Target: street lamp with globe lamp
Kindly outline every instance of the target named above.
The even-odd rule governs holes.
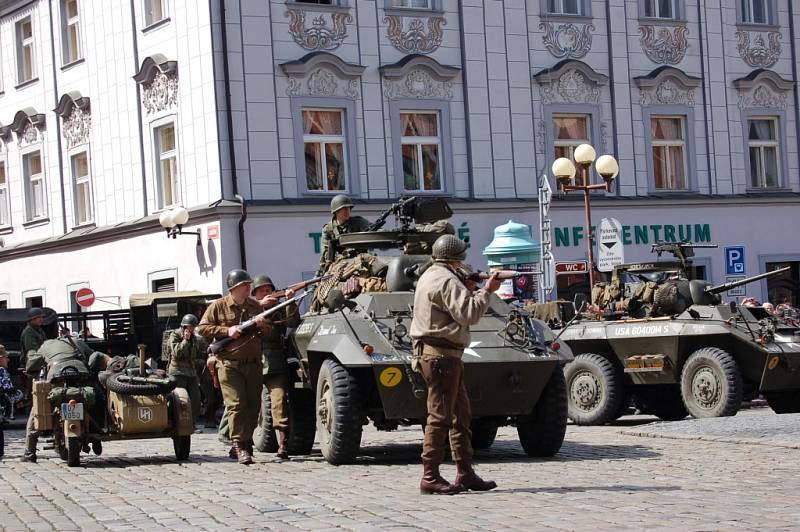
[[[181,228],[189,221],[189,213],[184,207],[180,206],[171,209],[162,211],[159,217],[159,224],[166,230],[168,238],[170,237],[175,238],[179,235],[197,235],[197,246],[201,246],[201,235],[200,231],[185,231]]]
[[[612,155],[601,155],[595,162],[596,150],[590,144],[580,144],[574,151],[574,162],[565,157],[559,158],[554,161],[551,169],[561,189],[565,192],[580,190],[584,192],[585,222],[585,234],[587,235],[589,283],[590,291],[594,284],[594,257],[590,200],[590,190],[602,190],[610,191],[613,183],[619,172],[619,164]],[[589,170],[593,162],[596,171],[605,182],[590,185]],[[576,173],[576,164],[581,170],[580,184],[574,184]]]

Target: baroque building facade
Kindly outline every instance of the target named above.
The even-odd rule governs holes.
[[[748,293],[766,299],[800,298],[800,236],[794,231],[775,231],[776,225],[797,218],[800,192],[798,73],[800,9],[789,0],[268,0],[216,0],[198,4],[173,0],[113,0],[97,11],[88,0],[0,0],[0,306],[44,304],[62,311],[75,308],[74,292],[88,285],[99,297],[92,309],[126,307],[129,294],[170,289],[221,293],[226,270],[243,265],[285,284],[316,269],[320,227],[328,219],[327,202],[338,192],[353,196],[358,213],[373,217],[398,196],[442,195],[451,199],[460,236],[470,236],[470,262],[480,266],[494,227],[510,220],[536,225],[538,181],[557,156],[568,156],[583,141],[617,157],[622,171],[610,193],[593,196],[595,217],[616,217],[622,224],[627,261],[646,259],[655,240],[715,241],[721,248],[697,251],[702,274],[715,282],[788,263],[793,269],[784,279],[748,286]],[[554,255],[559,262],[586,260],[581,198],[555,192],[552,206]],[[191,212],[185,230],[199,231],[201,239],[165,238],[158,215],[179,204]],[[560,296],[586,281],[579,275],[558,278]],[[734,265],[724,248],[741,246],[743,258]]]

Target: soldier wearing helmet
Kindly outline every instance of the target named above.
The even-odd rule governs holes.
[[[370,225],[367,219],[360,216],[352,216],[352,210],[354,206],[350,198],[344,194],[340,194],[333,197],[330,205],[331,217],[331,221],[323,226],[321,240],[321,245],[320,272],[325,271],[334,258],[328,255],[332,252],[328,250],[338,239],[340,235],[350,233],[366,231]]]
[[[171,332],[167,341],[169,360],[167,368],[168,374],[174,376],[177,382],[177,386],[185,389],[190,397],[193,419],[196,423],[200,410],[200,393],[199,380],[196,370],[195,361],[201,358],[205,359],[206,344],[204,339],[194,333],[198,323],[198,318],[193,314],[186,314],[182,319],[179,327]]]
[[[419,278],[415,293],[411,334],[419,367],[428,387],[427,403],[428,413],[422,452],[423,472],[420,489],[423,494],[451,494],[466,490],[486,491],[496,487],[496,483],[482,480],[472,469],[471,420],[471,408],[464,382],[462,356],[464,351],[470,344],[469,327],[479,321],[489,306],[491,295],[499,288],[501,281],[494,274],[487,280],[485,286],[479,289],[473,284],[468,285],[458,273],[461,263],[466,257],[467,244],[453,235],[442,235],[434,243],[432,249],[433,264]],[[439,466],[444,458],[448,435],[458,474],[452,485],[439,474]]]
[[[291,304],[285,309],[281,309],[269,317],[273,328],[262,338],[263,381],[269,394],[272,423],[272,427],[275,431],[278,444],[277,456],[282,459],[288,459],[287,443],[289,431],[288,400],[289,380],[289,367],[287,361],[287,355],[284,348],[283,337],[287,328],[299,325],[300,315],[296,304]],[[252,294],[265,310],[277,304],[278,299],[272,295],[275,291],[275,286],[269,277],[264,275],[255,277]],[[284,297],[291,298],[294,294],[294,290],[287,289]],[[265,414],[262,410],[262,419]]]
[[[29,309],[27,315],[27,325],[23,330],[20,337],[21,351],[20,364],[23,368],[27,362],[30,353],[37,351],[48,338],[46,333],[42,326],[44,322],[44,309],[37,307]],[[32,379],[26,379],[24,389],[24,393],[25,401],[28,401],[31,395]]]
[[[241,464],[252,464],[252,437],[259,413],[262,382],[261,337],[269,331],[270,326],[265,318],[259,316],[262,307],[250,296],[253,280],[245,270],[236,269],[229,272],[226,279],[229,294],[211,304],[206,310],[196,330],[210,342],[228,337],[238,340],[242,335],[241,323],[254,318],[259,329],[257,334],[236,342],[216,355],[216,367],[224,402],[228,413],[230,439],[234,442],[232,452]]]

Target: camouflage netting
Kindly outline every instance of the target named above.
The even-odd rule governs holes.
[[[386,292],[386,281],[385,276],[387,264],[377,257],[368,253],[363,253],[351,258],[345,257],[340,258],[332,264],[324,274],[332,276],[321,282],[315,291],[311,306],[311,312],[318,312],[325,307],[328,296],[333,289],[339,289],[347,297],[353,297],[363,292]]]

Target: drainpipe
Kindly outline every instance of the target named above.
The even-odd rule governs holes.
[[[141,99],[141,85],[136,81],[137,120],[139,139],[139,149],[142,187],[143,209],[143,216],[148,216],[147,179],[145,164],[143,121]],[[134,67],[137,72],[140,66],[139,61],[136,18],[134,0],[131,0],[130,5],[132,32]]]
[[[797,129],[796,139],[799,157],[800,155],[800,93],[797,85],[798,81],[798,62],[795,36],[794,13],[794,1],[788,2],[789,20],[789,28],[791,44],[791,56],[794,103],[795,125]],[[785,186],[789,187],[788,176],[785,182]]]
[[[61,138],[61,124],[58,116],[55,121],[56,127],[56,135],[57,147],[59,170],[60,194],[62,214],[62,225],[63,233],[67,234],[67,218],[64,181],[63,164],[63,158]],[[57,70],[57,59],[55,45],[54,22],[52,0],[49,0],[49,7],[50,31],[52,61],[53,83],[55,102],[56,108],[58,105],[59,95],[58,91]]]
[[[704,127],[706,143],[706,153],[708,176],[708,181],[709,195],[713,195],[713,191],[712,187],[713,183],[712,173],[710,140],[709,123],[708,108],[705,89],[706,80],[705,61],[704,46],[705,42],[703,30],[702,11],[701,2],[698,2],[697,9],[699,45],[702,85],[703,110],[704,120]]]
[[[244,224],[247,218],[247,213],[246,200],[239,194],[238,185],[238,179],[235,150],[233,123],[232,105],[227,37],[227,22],[226,15],[225,0],[220,0],[219,4],[221,16],[221,31],[223,64],[227,122],[228,146],[230,158],[232,190],[234,197],[241,203],[241,214],[238,225],[238,233],[241,268],[246,270],[246,246],[244,228]]]
[[[468,191],[469,199],[474,199],[474,182],[472,153],[470,112],[469,97],[466,80],[467,80],[467,65],[465,47],[464,16],[463,11],[463,2],[459,1],[458,8],[460,49],[462,76],[462,90],[464,103],[465,121],[465,139],[467,146],[468,184]]]
[[[618,147],[618,130],[616,112],[616,96],[613,49],[611,9],[610,2],[606,2],[605,8],[606,12],[607,28],[606,27],[607,37],[607,47],[609,75],[609,91],[611,107],[612,143],[614,156],[619,158]],[[621,188],[618,183],[616,190],[615,196],[621,196]]]

